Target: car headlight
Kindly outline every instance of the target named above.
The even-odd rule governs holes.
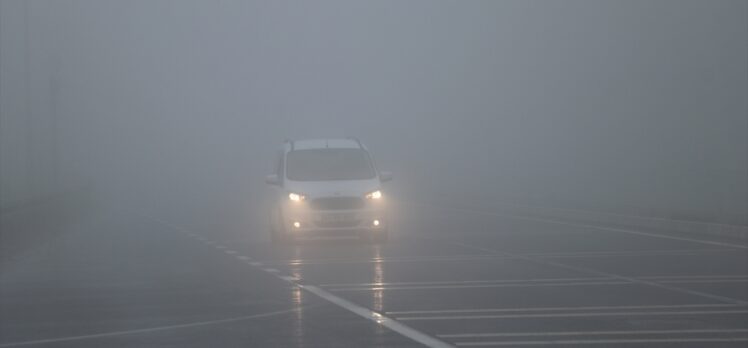
[[[382,198],[382,192],[379,190],[377,190],[366,194],[365,197],[368,199],[378,200]]]
[[[295,193],[289,193],[289,195],[288,196],[291,201],[296,202],[300,202],[305,200],[306,198],[304,195]]]

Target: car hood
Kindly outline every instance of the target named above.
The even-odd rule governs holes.
[[[367,193],[380,189],[380,180],[376,179],[364,180],[325,181],[286,181],[285,186],[288,191],[305,195],[310,198],[336,196],[363,196]]]

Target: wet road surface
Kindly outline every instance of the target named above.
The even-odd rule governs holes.
[[[65,347],[206,347],[292,346],[297,347],[406,346],[488,346],[745,347],[748,343],[748,246],[691,236],[661,235],[644,231],[615,230],[528,218],[514,218],[469,210],[410,205],[407,216],[397,216],[391,242],[381,245],[348,240],[311,240],[285,245],[272,245],[265,231],[215,228],[188,229],[156,218],[130,215],[108,216],[82,225],[69,234],[7,262],[0,277],[0,347],[34,346]]]

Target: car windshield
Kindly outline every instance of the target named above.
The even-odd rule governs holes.
[[[361,180],[370,179],[375,177],[375,173],[366,151],[361,149],[337,148],[325,148],[323,149],[295,150],[288,153],[287,158],[287,168],[286,173],[289,180],[300,181],[320,181],[343,180]]]

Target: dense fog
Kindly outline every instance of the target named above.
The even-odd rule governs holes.
[[[381,170],[393,170],[396,179],[387,188],[397,199],[438,204],[512,203],[590,209],[727,223],[746,223],[748,207],[748,34],[746,1],[476,1],[464,2],[400,1],[326,1],[322,2],[250,1],[1,1],[0,6],[0,47],[3,204],[8,206],[37,195],[90,186],[100,204],[198,223],[233,220],[240,224],[264,219],[265,178],[284,139],[355,136],[368,145]]]

